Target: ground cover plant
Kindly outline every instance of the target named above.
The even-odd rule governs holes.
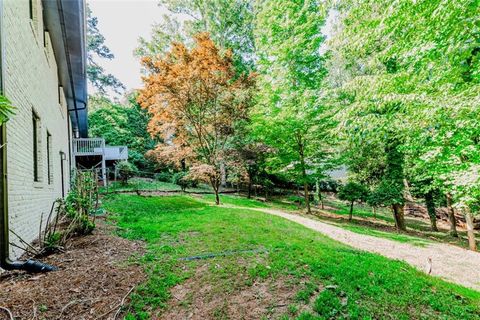
[[[120,235],[129,239],[141,239],[147,242],[147,253],[141,261],[148,275],[148,280],[136,289],[131,298],[127,319],[146,319],[158,317],[160,313],[168,314],[173,309],[178,316],[185,312],[202,312],[212,319],[225,319],[235,311],[249,313],[238,305],[229,304],[230,298],[238,298],[238,292],[257,287],[261,284],[278,282],[295,294],[287,297],[283,296],[280,304],[273,298],[267,301],[257,298],[261,308],[261,316],[288,319],[339,319],[343,318],[372,319],[384,318],[395,319],[478,319],[480,312],[480,293],[425,275],[402,262],[389,260],[380,256],[355,250],[294,223],[256,211],[211,205],[203,199],[186,196],[152,197],[141,197],[134,195],[116,194],[103,199],[106,209],[113,213],[113,218],[118,225]],[[187,288],[193,281],[194,288],[209,288],[201,291],[201,297],[195,294],[196,289],[179,296],[182,287]]]

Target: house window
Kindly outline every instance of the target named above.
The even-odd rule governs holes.
[[[53,179],[52,168],[52,158],[51,160],[52,154],[52,138],[51,134],[47,131],[47,175],[48,185],[52,184]]]
[[[39,182],[40,180],[40,169],[39,148],[39,132],[40,120],[36,113],[32,111],[32,122],[33,144],[33,173],[34,181]]]

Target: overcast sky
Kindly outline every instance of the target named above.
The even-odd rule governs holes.
[[[116,57],[111,61],[97,61],[104,67],[108,73],[115,75],[118,79],[124,83],[128,90],[141,87],[140,70],[140,65],[137,59],[133,56],[133,52],[137,45],[140,36],[149,38],[151,27],[153,23],[160,21],[162,16],[169,11],[158,6],[158,0],[87,0],[94,16],[98,17],[98,27],[100,31],[106,38],[106,44],[111,50]]]

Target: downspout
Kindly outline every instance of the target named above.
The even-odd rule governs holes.
[[[1,134],[0,139],[3,146],[0,150],[0,166],[1,174],[0,201],[1,201],[0,210],[0,268],[6,270],[24,270],[28,272],[44,272],[57,270],[56,267],[33,260],[19,261],[14,261],[10,260],[9,255],[10,254],[8,216],[8,203],[7,164],[7,136],[6,125],[5,123],[1,125]],[[0,0],[0,92],[4,94],[4,64],[5,54],[3,25],[4,1]]]

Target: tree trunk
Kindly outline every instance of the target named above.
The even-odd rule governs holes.
[[[306,206],[308,215],[309,214],[311,214],[311,210],[310,206],[309,195],[308,185],[307,182],[304,182],[304,186],[305,202]]]
[[[392,207],[394,215],[395,222],[397,229],[402,231],[406,231],[406,227],[404,217],[404,209],[403,205],[397,204],[393,204]]]
[[[376,216],[376,207],[374,206],[373,205],[372,210],[374,218],[374,219],[378,218]]]
[[[435,203],[434,202],[432,191],[430,191],[426,193],[425,192],[424,196],[428,214],[430,219],[432,232],[433,231],[438,232],[437,224],[436,219]]]
[[[476,251],[476,242],[475,238],[474,229],[473,216],[470,209],[466,208],[465,210],[464,208],[464,213],[466,221],[467,231],[468,242],[469,244],[469,249],[473,251]]]
[[[353,217],[353,207],[354,203],[355,202],[351,201],[349,215],[349,221],[352,221]]]
[[[320,201],[322,211],[323,209],[324,211],[324,202],[323,197],[321,191],[318,192],[318,193]]]
[[[317,178],[316,183],[316,189],[318,197],[319,204],[321,205],[321,209],[324,210],[324,204],[322,195],[319,184],[319,180]]]
[[[450,224],[450,235],[454,237],[458,237],[458,233],[456,229],[456,221],[455,212],[452,206],[452,203],[451,194],[447,193],[446,195],[447,205],[448,216]]]
[[[218,189],[214,189],[215,193],[215,204],[218,205],[220,204],[220,201]]]
[[[218,205],[220,204],[219,191],[220,185],[220,181],[217,179],[211,178],[210,180],[213,191],[214,189],[215,197],[215,204]]]
[[[252,194],[252,180],[249,176],[248,189],[248,194],[247,198],[250,199]]]
[[[307,178],[306,167],[304,155],[304,145],[302,141],[301,136],[299,135],[297,140],[299,149],[300,162],[301,166],[301,172],[303,180],[304,191],[305,203],[308,215],[309,214],[311,214],[311,211],[309,197],[308,183]]]
[[[411,202],[415,202],[414,201],[413,195],[412,197],[410,190],[410,187],[408,183],[407,179],[403,179],[404,191],[404,195],[405,199]]]
[[[224,162],[221,162],[220,165],[220,171],[221,181],[220,185],[224,188],[226,187],[226,182],[227,184],[226,177],[226,167]]]

